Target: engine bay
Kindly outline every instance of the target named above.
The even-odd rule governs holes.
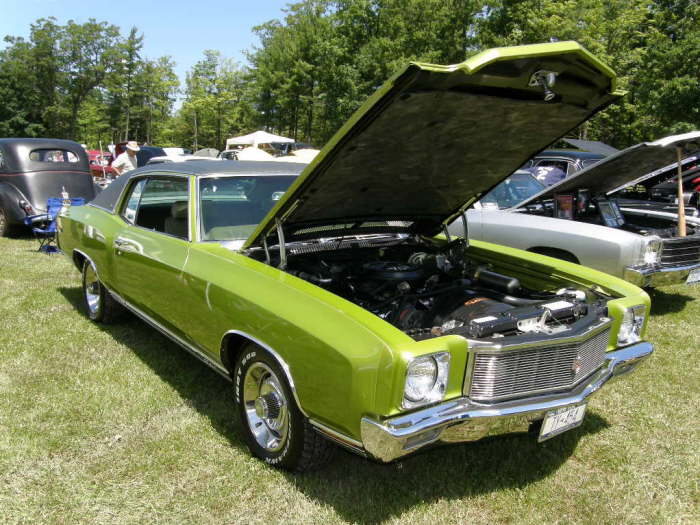
[[[677,221],[650,213],[644,213],[644,202],[636,202],[628,203],[619,199],[602,196],[592,198],[587,190],[580,190],[576,193],[568,194],[556,194],[552,200],[526,206],[528,213],[607,226],[607,227],[625,230],[645,236],[654,235],[664,238],[672,238],[678,236],[678,228]],[[622,208],[625,204],[629,204],[640,212],[626,213]],[[693,225],[688,224],[687,229],[689,236],[698,233]]]
[[[517,278],[493,271],[487,266],[469,260],[466,243],[460,239],[441,245],[405,239],[395,244],[378,247],[354,247],[294,254],[294,249],[288,257],[286,271],[291,274],[321,287],[358,305],[393,325],[414,339],[419,340],[453,334],[472,339],[495,339],[505,337],[553,334],[568,331],[575,325],[594,322],[607,315],[606,300],[589,290],[563,288],[555,292],[544,292],[525,288]]]

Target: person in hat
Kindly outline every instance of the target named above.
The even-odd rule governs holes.
[[[140,149],[136,141],[128,141],[126,144],[126,148],[124,152],[119,155],[112,163],[112,168],[117,176],[137,168],[137,159],[136,154]]]

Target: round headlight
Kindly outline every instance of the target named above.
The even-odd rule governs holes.
[[[404,394],[407,399],[414,402],[422,401],[430,394],[434,387],[438,377],[438,370],[437,363],[432,357],[428,356],[415,359],[408,367]]]
[[[621,343],[626,343],[631,340],[633,336],[634,320],[634,316],[631,310],[627,310],[624,312],[618,335],[618,341]]]
[[[642,304],[634,307],[626,309],[623,315],[618,334],[618,344],[628,344],[637,342],[641,340],[643,326],[646,315],[646,309]]]
[[[663,245],[662,241],[659,239],[649,239],[644,249],[643,256],[643,263],[651,265],[656,264],[659,262]]]

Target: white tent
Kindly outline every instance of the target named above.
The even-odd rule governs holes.
[[[246,135],[230,138],[226,140],[226,149],[230,149],[234,146],[239,145],[248,145],[257,146],[258,144],[281,143],[291,143],[295,141],[293,139],[272,134],[265,131],[256,131],[256,132]]]

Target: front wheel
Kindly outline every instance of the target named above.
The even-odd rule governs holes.
[[[244,348],[234,370],[234,385],[237,408],[242,425],[244,438],[252,454],[271,465],[295,472],[300,472],[319,467],[331,458],[335,448],[332,444],[315,432],[297,406],[285,376],[275,359],[266,350],[254,345]]]
[[[90,261],[85,260],[82,271],[83,296],[88,315],[91,320],[102,323],[110,323],[115,321],[122,314],[122,308],[109,293],[99,280],[95,269]]]

